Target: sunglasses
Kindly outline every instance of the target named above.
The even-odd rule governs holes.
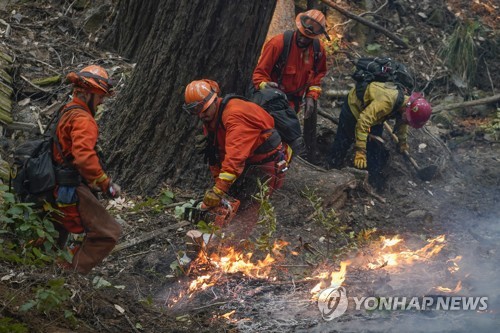
[[[193,102],[188,104],[184,104],[182,107],[184,111],[191,115],[196,115],[200,114],[203,110],[203,106],[209,101],[215,92],[211,91],[212,92],[208,95],[202,100],[197,102]]]

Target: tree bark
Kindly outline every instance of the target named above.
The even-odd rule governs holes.
[[[266,40],[268,40],[274,36],[284,32],[287,30],[296,30],[295,19],[295,5],[293,0],[277,0],[277,2],[273,17],[270,25]]]
[[[115,177],[132,191],[151,194],[163,181],[185,187],[194,187],[208,180],[207,166],[203,162],[203,158],[194,150],[194,135],[201,134],[200,123],[197,119],[182,112],[185,86],[192,80],[206,78],[214,79],[220,84],[223,94],[232,92],[243,93],[248,86],[269,26],[276,3],[272,0],[238,1],[219,0],[208,2],[202,0],[184,1],[167,0],[155,2],[156,7],[147,6],[148,10],[127,13],[137,15],[134,22],[152,21],[150,32],[138,54],[138,63],[126,86],[117,97],[116,105],[103,118],[105,149],[108,156],[107,167]],[[117,14],[115,26],[131,18]],[[121,0],[121,6],[133,7],[134,0]],[[129,33],[134,34],[138,29],[129,24]]]
[[[139,1],[121,0],[117,5],[115,13],[115,19],[112,25],[103,38],[101,45],[104,49],[112,50],[118,53],[122,56],[131,60],[137,60],[137,55],[141,50],[153,26],[154,18],[157,13],[158,1],[154,0]]]

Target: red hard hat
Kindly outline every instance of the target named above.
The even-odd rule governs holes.
[[[78,73],[70,72],[67,76],[67,80],[74,85],[76,89],[100,95],[111,95],[113,86],[112,82],[109,78],[109,76],[105,69],[100,66],[95,65],[91,65],[84,68]]]
[[[417,129],[423,127],[429,119],[431,115],[432,109],[430,103],[425,99],[421,93],[416,92],[412,93],[406,106],[406,118],[410,126]]]
[[[305,36],[312,39],[317,39],[322,33],[330,42],[330,38],[326,31],[326,19],[324,15],[321,11],[314,9],[301,13],[296,16],[296,25],[298,30]]]
[[[194,115],[198,114],[206,110],[213,102],[216,98],[220,90],[217,82],[211,80],[205,79],[193,81],[186,86],[185,93],[185,103],[182,108],[187,112]]]

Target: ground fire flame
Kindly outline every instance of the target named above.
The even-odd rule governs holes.
[[[188,289],[188,295],[200,290],[204,290],[211,286],[215,285],[220,278],[226,274],[241,273],[248,277],[258,279],[268,279],[274,264],[278,258],[282,257],[281,250],[289,244],[283,241],[279,241],[274,244],[271,254],[267,254],[263,260],[257,260],[257,263],[252,262],[253,252],[245,253],[236,250],[232,247],[224,250],[225,254],[221,255],[214,253],[208,254],[202,251],[192,265],[196,268],[199,267],[209,268],[210,274],[201,275],[192,281]]]
[[[428,244],[418,250],[412,251],[404,247],[403,238],[402,240],[398,234],[392,238],[388,239],[383,236],[380,238],[381,247],[373,260],[365,266],[370,269],[375,269],[385,267],[392,267],[400,265],[409,264],[418,261],[425,261],[440,252],[445,245],[445,236],[441,235],[435,238],[428,240]],[[310,293],[313,294],[313,299],[316,299],[319,293],[326,288],[333,288],[341,286],[346,277],[347,270],[347,266],[352,263],[349,261],[342,261],[339,272],[324,272],[316,276],[311,278],[311,280],[317,279],[321,279],[321,282],[314,286]],[[392,248],[397,245],[398,250]],[[450,292],[455,292],[455,290],[450,289]],[[460,260],[455,257],[455,261]],[[327,280],[330,275],[330,281]]]
[[[238,251],[231,247],[225,250],[223,255],[212,253],[201,252],[199,256],[193,263],[195,271],[204,272],[191,282],[186,294],[190,297],[197,291],[204,290],[218,283],[225,275],[233,273],[241,273],[248,277],[256,279],[270,279],[272,270],[277,260],[283,257],[281,250],[287,246],[287,242],[281,241],[275,243],[273,250],[262,260],[252,261],[253,253],[245,253]],[[427,240],[427,244],[421,248],[413,251],[406,247],[402,238],[398,235],[391,238],[381,237],[378,243],[379,250],[375,251],[375,256],[367,265],[361,265],[368,269],[388,268],[427,260],[439,253],[445,245],[445,235],[441,235],[432,239]],[[327,271],[305,279],[305,281],[320,281],[311,289],[312,299],[317,299],[319,293],[326,288],[340,287],[346,279],[347,268],[352,261],[341,261],[339,271]],[[459,268],[457,263],[462,257],[458,257],[448,260],[451,264],[449,268],[450,272],[456,272]],[[438,291],[454,293],[461,289],[461,281],[454,289],[442,287],[436,287]],[[177,300],[184,296],[181,292]]]
[[[435,238],[428,240],[428,244],[420,249],[413,251],[406,249],[400,251],[396,251],[392,249],[398,243],[401,248],[403,245],[398,235],[390,239],[381,238],[382,243],[382,247],[375,260],[367,264],[368,269],[375,269],[388,266],[395,266],[403,264],[410,264],[417,261],[423,261],[427,260],[440,252],[445,245],[445,235],[441,235]]]

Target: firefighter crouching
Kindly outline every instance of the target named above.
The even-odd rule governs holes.
[[[207,144],[205,152],[215,183],[204,195],[203,204],[208,208],[219,206],[223,197],[230,193],[240,200],[250,197],[255,194],[255,182],[245,182],[256,177],[260,178],[262,182],[267,181],[269,188],[269,195],[282,186],[286,171],[292,155],[291,149],[282,140],[274,127],[274,118],[257,104],[238,98],[219,97],[220,90],[218,84],[214,81],[206,79],[194,81],[188,84],[185,90],[185,103],[182,108],[192,115],[198,116],[203,122],[204,133],[207,138]],[[248,183],[252,183],[252,190],[248,190]],[[240,207],[244,207],[244,201]]]

